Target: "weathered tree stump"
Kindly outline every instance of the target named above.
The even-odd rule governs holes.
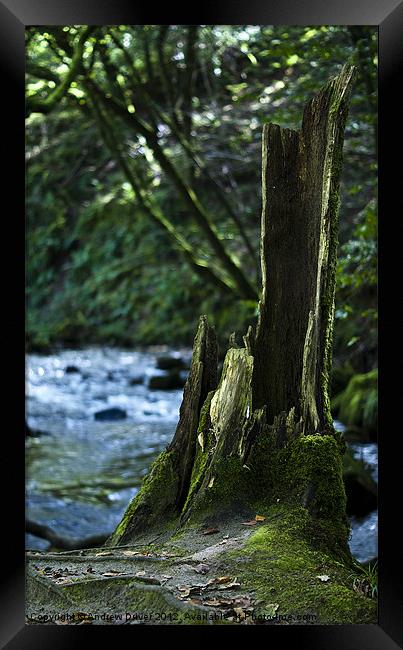
[[[261,241],[262,295],[256,332],[250,327],[240,349],[232,335],[219,382],[217,375],[217,345],[214,330],[202,315],[195,339],[190,373],[185,387],[179,422],[172,443],[160,454],[110,539],[100,553],[66,554],[59,562],[56,557],[32,555],[38,573],[30,572],[28,601],[36,614],[50,604],[40,571],[40,565],[71,567],[79,577],[59,585],[61,578],[50,579],[59,601],[72,611],[136,609],[151,623],[222,622],[230,612],[230,622],[256,622],[251,613],[268,622],[275,612],[292,614],[291,623],[354,623],[375,622],[375,602],[359,593],[360,578],[349,551],[345,493],[342,476],[343,442],[332,426],[328,392],[332,339],[337,237],[338,201],[343,138],[354,69],[348,65],[306,105],[300,132],[269,124],[263,129],[263,204]],[[165,619],[151,619],[157,608],[165,608]],[[94,561],[90,579],[81,567]],[[207,615],[213,610],[222,614],[217,620]],[[144,564],[150,573],[138,571]],[[311,612],[314,619],[302,618]]]
[[[134,499],[110,541],[114,544],[130,542],[146,529],[164,527],[167,521],[176,528],[187,522],[235,512],[246,512],[257,502],[275,503],[277,499],[300,503],[313,514],[337,527],[347,548],[347,531],[341,463],[341,444],[332,424],[328,392],[332,344],[339,192],[343,139],[354,68],[346,66],[338,76],[327,84],[305,107],[301,130],[295,131],[269,123],[263,129],[263,202],[261,236],[262,294],[256,334],[250,329],[244,339],[245,347],[238,349],[232,336],[218,387],[215,335],[205,316],[201,318],[195,341],[191,372],[185,389],[179,424],[173,442],[156,461],[140,492]]]

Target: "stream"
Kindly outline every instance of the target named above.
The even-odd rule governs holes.
[[[50,527],[62,535],[77,537],[111,532],[119,522],[128,503],[138,490],[142,479],[157,455],[171,441],[178,419],[183,390],[149,390],[148,378],[164,373],[156,368],[157,356],[169,354],[189,358],[192,351],[152,348],[144,352],[105,347],[90,347],[82,350],[66,350],[50,355],[29,354],[26,361],[26,418],[30,428],[44,433],[26,439],[26,517]],[[377,511],[363,518],[351,517],[352,531],[350,546],[353,555],[361,562],[377,556]],[[377,444],[354,443],[349,445],[355,456],[364,460],[377,481]],[[112,407],[126,411],[126,419],[107,421],[95,420],[95,413]],[[50,542],[27,533],[26,548],[46,550]],[[335,422],[336,427],[343,428],[343,424]]]

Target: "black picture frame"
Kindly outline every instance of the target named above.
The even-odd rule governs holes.
[[[0,59],[2,88],[6,90],[2,103],[6,113],[2,124],[3,158],[8,160],[3,173],[3,205],[12,206],[3,216],[3,247],[13,254],[3,274],[5,285],[7,367],[13,370],[14,381],[9,384],[9,397],[17,406],[11,410],[11,423],[4,427],[3,458],[9,459],[12,475],[1,474],[5,480],[2,515],[5,546],[1,571],[0,646],[18,650],[29,648],[87,648],[89,629],[101,631],[103,642],[128,628],[28,626],[24,624],[24,401],[24,305],[23,300],[25,244],[24,234],[24,30],[26,25],[75,24],[258,24],[311,25],[336,24],[378,25],[379,29],[379,154],[380,251],[379,260],[380,423],[383,433],[379,438],[380,478],[379,521],[379,596],[377,625],[358,625],[252,628],[236,628],[237,641],[244,644],[258,632],[269,646],[294,641],[297,648],[388,650],[403,646],[403,626],[400,534],[397,533],[399,513],[388,505],[398,508],[399,457],[396,438],[400,436],[399,385],[387,380],[388,371],[383,370],[389,356],[401,368],[397,358],[400,349],[396,342],[401,322],[397,317],[395,301],[391,306],[383,297],[391,283],[398,282],[396,263],[402,257],[398,240],[393,254],[387,241],[388,231],[397,225],[396,215],[400,205],[401,165],[393,159],[393,150],[402,150],[398,143],[401,107],[395,98],[396,90],[402,83],[403,59],[403,4],[395,0],[351,0],[347,2],[312,0],[297,3],[293,0],[203,3],[200,8],[166,4],[165,9],[121,0],[0,0]],[[171,627],[141,629],[146,639],[157,634],[164,643],[171,641],[173,633],[182,637],[183,642],[204,645],[213,634],[219,643],[227,642],[234,631],[234,627],[206,626],[195,629]],[[138,640],[139,628],[130,627],[129,632]]]

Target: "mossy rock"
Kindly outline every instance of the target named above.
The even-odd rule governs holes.
[[[376,433],[377,429],[377,416],[378,390],[377,386],[378,378],[378,370],[375,369],[367,373],[354,375],[350,380],[346,388],[332,400],[332,410],[334,415],[348,427],[356,427],[368,431],[373,437]]]

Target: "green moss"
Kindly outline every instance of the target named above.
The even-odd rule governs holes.
[[[290,615],[304,617],[311,615],[314,619],[302,621],[321,624],[342,623],[376,623],[376,605],[374,601],[356,593],[353,588],[356,571],[352,563],[339,561],[329,550],[325,551],[309,533],[312,533],[309,514],[303,507],[290,507],[279,504],[266,510],[266,520],[249,538],[240,552],[236,551],[230,554],[237,566],[238,578],[244,589],[252,589],[259,603],[255,612],[256,616],[269,617],[273,615],[273,606],[278,605],[277,616],[285,617]],[[329,576],[328,580],[322,582],[318,576]]]
[[[332,401],[333,412],[342,422],[348,426],[354,426],[362,428],[370,432],[376,432],[377,424],[377,403],[378,393],[377,388],[378,374],[378,370],[375,369],[367,373],[354,375],[350,380],[344,391],[335,397]]]
[[[163,451],[153,463],[148,474],[144,479],[140,490],[130,503],[125,512],[121,521],[108,541],[108,545],[114,545],[122,542],[128,535],[131,529],[142,528],[144,522],[150,529],[153,525],[162,523],[169,526],[171,517],[170,509],[175,502],[177,486],[177,475],[175,471],[175,452]],[[161,519],[161,515],[165,515],[166,519]]]
[[[317,516],[338,520],[344,516],[345,508],[345,495],[342,477],[342,465],[340,453],[336,442],[332,436],[326,436],[310,435],[297,438],[291,447],[289,461],[289,489],[308,506],[310,511]]]
[[[317,544],[324,548],[330,549],[341,557],[349,557],[347,542],[349,531],[349,527],[345,512],[346,500],[342,469],[342,457],[336,440],[331,436],[311,435],[298,437],[290,440],[282,448],[278,448],[275,435],[268,426],[256,442],[248,459],[244,465],[238,456],[230,456],[213,465],[204,478],[202,489],[198,491],[192,506],[192,522],[211,513],[235,512],[250,512],[251,516],[257,513],[263,514],[275,504],[288,504],[292,507],[302,507],[306,521],[305,534],[315,539]]]
[[[198,440],[189,489],[187,498],[182,513],[186,512],[201,484],[208,464],[209,455],[213,445],[213,434],[209,431],[210,421],[209,412],[212,398],[215,391],[208,392],[208,394],[200,413],[199,423],[197,433],[197,440]]]
[[[342,478],[342,459],[337,441],[330,435],[308,435],[291,438],[283,448],[278,448],[272,432],[268,431],[266,435],[262,435],[253,448],[250,458],[247,462],[248,466],[260,479],[258,489],[259,496],[268,495],[271,502],[278,499],[303,503],[311,512],[320,517],[342,519],[345,509],[345,496]]]
[[[240,458],[236,456],[231,456],[221,460],[212,467],[208,474],[207,485],[200,496],[197,503],[197,510],[204,511],[225,509],[229,506],[233,509],[237,509],[237,506],[249,501],[248,496],[250,489],[250,472],[243,466]]]

